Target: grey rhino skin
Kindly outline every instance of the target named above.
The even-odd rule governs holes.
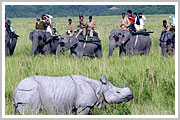
[[[162,33],[158,42],[158,43],[161,48],[162,55],[167,56],[171,55],[170,54],[169,49],[168,51],[168,46],[171,48],[172,52],[171,54],[174,55],[175,51],[175,34],[173,34],[173,33],[169,31],[167,32]]]
[[[13,55],[17,42],[17,36],[15,35],[9,36],[11,35],[5,35],[5,56],[9,56]]]
[[[58,57],[60,53],[63,53],[62,50],[65,51],[69,50],[70,48],[71,55],[72,57],[76,57],[81,58],[83,56],[88,56],[92,58],[96,57],[101,58],[102,56],[102,50],[101,45],[93,43],[88,43],[90,42],[85,43],[78,40],[77,37],[73,36],[70,36],[65,34],[63,35],[62,35],[60,39],[60,43],[57,48],[56,54]]]
[[[129,87],[126,84],[124,88],[119,88],[114,86],[109,82],[107,80],[106,76],[102,74],[100,81],[94,80],[84,76],[80,75],[72,75],[70,76],[58,77],[38,76],[34,76],[26,78],[19,83],[15,90],[13,94],[13,102],[15,109],[15,115],[18,109],[21,115],[22,114],[37,114],[40,109],[47,111],[47,114],[78,114],[87,115],[89,112],[89,110],[96,106],[101,109],[102,104],[104,101],[111,104],[113,103],[117,103],[118,104],[123,102],[127,102],[131,99],[133,99],[133,94]]]
[[[108,56],[112,56],[114,48],[118,46],[119,48],[119,56],[124,55],[124,54],[127,55],[141,54],[145,54],[145,55],[149,54],[151,45],[151,40],[149,36],[147,35],[143,35],[139,34],[138,37],[137,43],[136,40],[136,36],[131,34],[131,32],[126,30],[115,29],[111,31],[109,38],[110,42],[109,43],[109,52]]]
[[[32,42],[32,49],[29,55],[30,56],[34,55],[33,54],[35,55],[39,53],[46,55],[48,55],[52,53],[54,53],[55,54],[57,46],[58,46],[59,42],[59,40],[53,39],[53,38],[49,32],[46,32],[42,30],[36,29],[34,31],[30,33],[29,37]]]

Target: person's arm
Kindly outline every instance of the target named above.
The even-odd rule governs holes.
[[[129,27],[131,23],[128,18],[126,19],[127,23],[127,27]]]
[[[38,22],[36,22],[36,24],[35,28],[38,29]]]
[[[142,18],[145,22],[146,21],[146,17],[143,15],[142,14]]]
[[[169,31],[170,29],[170,25],[168,23],[167,27],[167,30],[165,31]]]

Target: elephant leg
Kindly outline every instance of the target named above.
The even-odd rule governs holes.
[[[12,38],[12,41],[10,45],[10,54],[11,56],[14,52],[16,46],[17,40],[16,38]]]
[[[90,108],[88,107],[84,108],[78,108],[77,110],[77,114],[80,115],[88,115],[88,114],[90,110]]]
[[[114,48],[115,48],[116,44],[115,40],[110,40],[109,47],[109,52],[108,56],[112,56]]]
[[[100,58],[104,55],[102,55],[102,50],[101,45],[97,50],[95,56],[96,57]]]
[[[162,53],[162,55],[167,56],[168,56],[168,52],[166,47],[163,46],[161,49]]]
[[[83,56],[84,50],[83,48],[79,47],[76,49],[75,50],[77,54],[76,54],[78,58],[81,58]]]
[[[46,44],[48,45],[45,45],[43,49],[44,55],[48,55],[51,54],[51,48],[50,44]]]
[[[10,54],[9,47],[7,45],[5,48],[5,56],[10,56]]]
[[[123,45],[119,46],[119,56],[121,56],[125,55],[125,52],[123,50],[123,46],[121,46]]]
[[[147,55],[150,53],[150,48],[147,48],[144,54]]]
[[[38,51],[37,51],[39,43],[38,44],[38,40],[33,40],[32,46],[32,50],[29,55],[30,56],[34,55],[32,54],[37,54]]]
[[[96,51],[95,57],[101,58],[103,55],[102,56],[102,51],[101,50],[97,50],[97,53]]]
[[[10,56],[9,45],[10,47],[10,38],[7,34],[5,37],[5,56]]]
[[[60,52],[62,52],[62,48],[60,44],[57,46],[56,52],[56,56],[59,56]]]

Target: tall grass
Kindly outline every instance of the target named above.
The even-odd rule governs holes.
[[[105,74],[110,82],[118,87],[124,87],[124,84],[127,83],[133,92],[135,98],[127,103],[117,104],[110,104],[104,103],[101,109],[94,108],[89,114],[106,115],[166,115],[170,115],[175,114],[175,57],[165,57],[161,55],[160,49],[157,43],[161,33],[162,19],[168,19],[168,15],[148,15],[146,20],[145,27],[149,30],[155,31],[151,36],[152,41],[152,45],[150,54],[146,56],[140,56],[140,55],[120,57],[118,55],[118,49],[115,50],[112,57],[108,58],[108,46],[109,42],[108,38],[111,30],[115,28],[119,28],[120,16],[104,16],[94,17],[97,25],[97,31],[102,42],[103,52],[103,58],[97,59],[91,59],[87,57],[83,57],[82,59],[73,59],[70,57],[68,52],[63,56],[59,56],[58,58],[54,55],[47,55],[49,56],[40,55],[29,57],[27,56],[31,50],[32,43],[29,39],[29,32],[33,31],[35,24],[35,18],[26,18],[12,19],[12,24],[17,34],[21,35],[20,36],[13,56],[9,57],[6,57],[5,64],[5,99],[6,105],[5,110],[5,114],[10,115],[14,114],[13,112],[12,95],[18,83],[23,79],[30,76],[34,75],[57,76],[63,76],[77,74],[83,75],[94,79],[99,80],[101,74]],[[63,18],[57,18],[53,19],[54,25],[56,27],[59,34],[64,34],[66,30],[67,22],[67,17]],[[75,27],[78,23],[78,18],[72,18]]]

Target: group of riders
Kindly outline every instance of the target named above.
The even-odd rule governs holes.
[[[122,13],[122,17],[120,20],[120,29],[123,30],[128,30],[132,32],[145,32],[146,30],[144,27],[144,22],[146,21],[146,17],[142,14],[144,13],[138,13],[134,12],[133,15],[131,10],[127,10],[127,18],[125,13]],[[80,15],[79,18],[79,23],[78,27],[80,28],[80,33],[81,31],[84,39],[85,40],[87,40],[87,35],[92,41],[96,26],[95,22],[92,18],[92,16],[89,16],[89,20],[87,23],[86,20],[85,21],[84,16]],[[49,14],[43,14],[41,18],[37,18],[35,29],[43,30],[50,33],[52,37],[57,35],[55,33],[57,29],[53,28],[52,23],[53,16]],[[166,20],[163,20],[162,31],[161,37],[163,33],[170,31],[174,34],[175,34],[175,17],[173,16],[168,17],[173,20],[173,22],[170,26]],[[17,35],[16,35],[14,30],[11,25],[11,21],[10,20],[6,18],[5,23],[6,30],[6,34],[10,34],[11,33],[16,36],[19,36]],[[74,28],[72,21],[73,22],[71,18],[68,19],[68,24],[66,34],[70,36],[73,36],[75,31]]]
[[[51,22],[53,18],[54,17],[48,14],[44,14],[41,19],[39,18],[38,17],[36,23],[35,27],[36,29],[45,30],[46,32],[50,32],[51,36],[55,36],[55,29],[53,27]],[[95,31],[96,24],[95,23],[93,19],[92,20],[92,16],[89,16],[89,21],[87,22],[85,21],[84,16],[79,16],[79,24],[78,26],[81,30],[85,40],[87,33],[87,29],[89,32],[89,36],[92,40],[93,36],[93,31]],[[66,34],[70,35],[68,36],[73,36],[74,34],[74,27],[72,23],[72,19],[70,19],[72,18],[68,19],[68,24]]]
[[[138,13],[138,15],[135,11],[132,15],[132,11],[130,10],[128,10],[127,13],[128,17],[127,18],[125,13],[122,13],[122,17],[120,21],[120,29],[125,30],[129,30],[134,32],[141,31],[145,31],[144,24],[145,20],[146,22],[146,17],[142,14],[144,13]]]

